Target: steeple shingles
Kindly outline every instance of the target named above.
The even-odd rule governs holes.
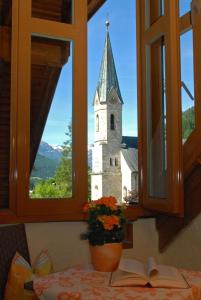
[[[97,90],[101,104],[103,102],[107,102],[107,99],[108,95],[112,89],[113,88],[115,89],[120,101],[123,105],[123,101],[120,90],[116,71],[113,55],[108,29],[109,24],[107,23],[106,25],[107,29],[105,43],[104,51],[102,60],[101,65],[98,84]]]

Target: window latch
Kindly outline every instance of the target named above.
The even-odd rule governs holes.
[[[191,5],[191,22],[192,26],[195,24],[196,16],[200,14],[201,8],[201,0],[192,0]]]

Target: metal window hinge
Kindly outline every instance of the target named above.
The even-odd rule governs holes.
[[[201,9],[201,0],[192,0],[191,5],[191,21],[192,27],[195,23],[195,21],[198,14],[199,16]]]

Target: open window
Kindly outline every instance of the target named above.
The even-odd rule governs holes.
[[[140,193],[144,207],[162,212],[166,212],[183,215],[183,188],[182,167],[183,163],[182,154],[181,124],[180,83],[179,41],[179,29],[178,6],[177,1],[141,1],[137,0],[138,32],[138,90],[139,112],[139,150],[140,156],[139,165],[141,180],[141,186]]]
[[[200,55],[201,47],[200,43],[201,27],[200,9],[201,5],[200,1],[195,0],[191,1],[190,0],[186,1],[186,4],[180,0],[179,2],[180,8],[180,19],[181,61],[181,68],[182,92],[183,118],[183,140],[184,144],[183,148],[184,164],[184,175],[186,179],[196,164],[201,152],[200,135],[201,137],[201,108],[200,104],[201,92],[200,80],[201,76],[201,64]],[[185,45],[188,44],[188,54],[184,63],[185,51]]]
[[[11,154],[11,174],[16,174],[11,178],[12,196],[16,201],[16,211],[18,216],[30,216],[34,219],[51,220],[72,220],[81,219],[83,202],[87,200],[87,150],[85,146],[87,139],[87,93],[86,86],[87,74],[86,70],[87,60],[86,42],[87,24],[87,2],[77,0],[56,2],[58,10],[53,12],[52,8],[48,9],[41,1],[33,0],[26,1],[15,1],[15,11],[13,8],[13,28],[15,28],[12,39],[12,75],[12,83],[13,89],[17,87],[12,98],[12,108],[11,112],[13,125],[12,137],[14,144]],[[65,99],[61,100],[60,107],[67,108],[66,121],[70,119],[72,132],[72,139],[68,141],[70,152],[67,153],[67,159],[70,164],[68,182],[70,190],[59,197],[56,195],[40,197],[34,196],[30,193],[30,175],[33,171],[36,156],[51,107],[57,85],[61,76],[67,93],[62,94]],[[66,65],[69,70],[69,76],[65,71],[63,78],[61,72]],[[69,124],[66,122],[66,129]],[[55,182],[52,186],[54,190]],[[65,3],[66,7],[61,6]]]

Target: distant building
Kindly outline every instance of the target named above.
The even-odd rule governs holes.
[[[92,150],[92,168],[91,185],[92,201],[103,196],[115,196],[120,203],[129,192],[138,188],[138,161],[137,138],[138,137],[122,136],[122,109],[123,101],[120,90],[115,66],[108,29],[109,23],[107,20],[106,25],[107,29],[103,56],[100,71],[98,85],[96,89],[93,103],[94,109],[95,130],[94,143]]]

